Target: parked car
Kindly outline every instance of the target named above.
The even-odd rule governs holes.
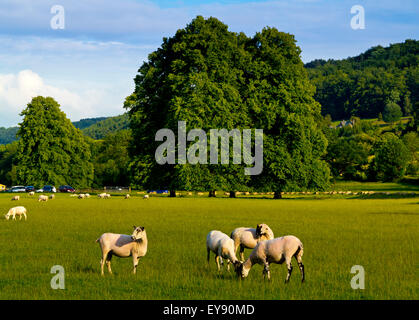
[[[52,193],[56,193],[56,188],[53,186],[49,185],[45,185],[42,189],[43,191],[40,192]]]
[[[9,191],[10,192],[26,192],[25,186],[14,186],[10,188]]]
[[[71,193],[75,192],[75,189],[72,187],[67,185],[63,185],[59,187],[59,192],[71,192]]]
[[[26,192],[30,192],[35,191],[35,187],[33,186],[26,186],[25,189]]]

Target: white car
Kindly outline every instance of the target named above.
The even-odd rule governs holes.
[[[26,190],[25,186],[13,186],[10,190],[10,192],[26,192]]]

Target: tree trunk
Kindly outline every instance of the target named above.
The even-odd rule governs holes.
[[[209,191],[209,197],[216,197],[215,191]]]
[[[274,194],[274,199],[282,199],[282,195],[281,192],[277,191],[275,191]]]
[[[174,190],[170,190],[169,198],[170,197],[176,197],[176,191]]]
[[[236,198],[236,192],[234,191],[230,191],[230,193],[229,197],[232,198]]]

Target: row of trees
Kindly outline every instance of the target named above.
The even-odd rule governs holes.
[[[197,17],[186,28],[178,30],[172,38],[164,38],[160,48],[150,54],[147,61],[141,66],[135,79],[135,90],[126,100],[124,106],[129,112],[120,119],[110,119],[109,126],[115,125],[118,131],[109,133],[102,140],[95,140],[86,136],[68,120],[53,98],[35,97],[22,113],[23,119],[18,132],[19,141],[0,148],[0,178],[3,183],[43,185],[48,184],[70,184],[77,187],[112,185],[130,185],[137,188],[154,189],[170,189],[173,196],[177,190],[209,190],[211,195],[216,190],[246,190],[273,191],[278,199],[282,191],[321,190],[328,187],[331,175],[347,179],[394,180],[400,179],[406,171],[417,172],[417,109],[412,111],[414,119],[409,128],[384,134],[381,129],[366,121],[353,118],[353,128],[330,129],[331,117],[321,117],[320,104],[314,99],[315,89],[300,58],[300,51],[292,35],[267,27],[251,38],[229,31],[227,26],[216,19]],[[263,170],[261,174],[252,176],[245,174],[246,164],[234,164],[231,151],[229,164],[157,164],[154,154],[161,142],[155,140],[156,132],[165,127],[177,133],[178,121],[186,121],[186,132],[197,127],[209,134],[210,129],[263,129]],[[186,148],[194,145],[195,141],[187,141]],[[102,131],[99,122],[93,125]]]

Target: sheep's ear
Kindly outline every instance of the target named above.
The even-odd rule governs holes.
[[[140,228],[143,232],[145,228],[144,227],[140,227]]]
[[[133,226],[134,230],[138,227],[134,226]]]

